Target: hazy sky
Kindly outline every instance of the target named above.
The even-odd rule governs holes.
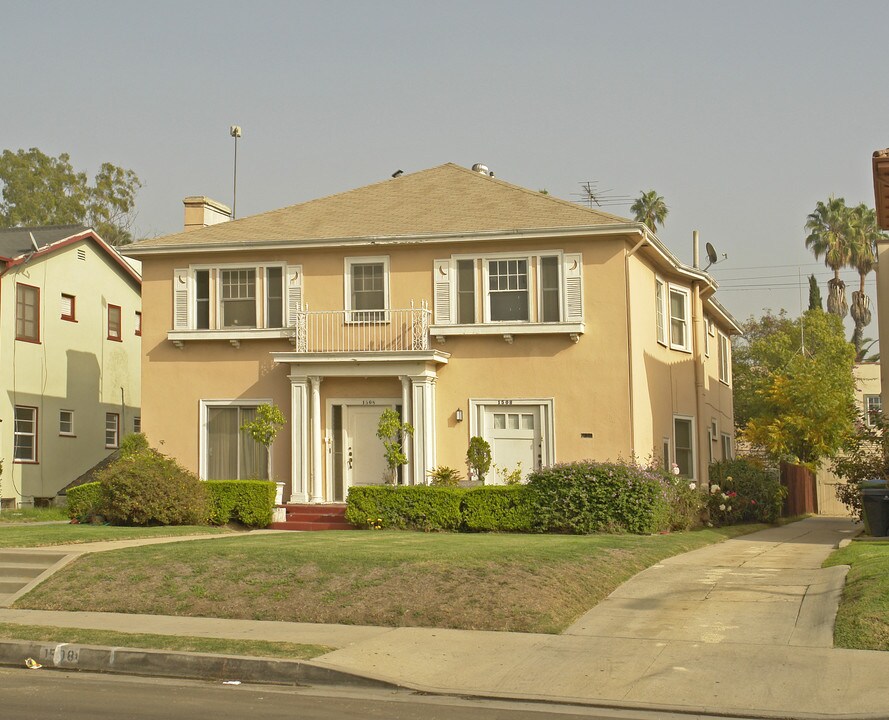
[[[0,149],[38,148],[50,155],[68,152],[75,167],[93,174],[104,160],[135,170],[142,180],[135,234],[148,237],[181,230],[184,196],[207,195],[231,205],[233,145],[228,126],[239,124],[237,215],[241,217],[380,181],[397,169],[411,172],[447,162],[487,164],[500,179],[577,201],[582,181],[594,181],[605,196],[634,196],[653,187],[665,198],[671,212],[659,236],[681,258],[690,263],[692,229],[729,257],[710,269],[721,285],[719,298],[740,320],[767,307],[800,311],[798,276],[816,272],[823,286],[830,274],[804,247],[806,214],[831,194],[874,205],[870,154],[889,145],[889,96],[884,85],[889,2],[565,2],[446,1],[282,2],[0,2],[3,33],[0,62],[5,71],[0,118]],[[629,215],[628,204],[604,208],[616,214]],[[876,319],[865,334],[876,337]]]

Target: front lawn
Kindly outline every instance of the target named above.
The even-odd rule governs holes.
[[[388,626],[411,626],[558,633],[632,575],[667,557],[765,527],[757,524],[661,535],[591,535],[587,536],[423,533],[384,531],[269,534],[139,547],[85,556],[57,573],[15,604],[16,608],[156,614]]]
[[[192,526],[121,527],[117,526],[68,524],[35,525],[26,523],[10,523],[0,525],[0,548],[20,548],[50,546],[64,544],[76,544],[103,541],[205,534],[215,534],[231,532],[227,527]]]
[[[836,621],[834,640],[836,647],[889,651],[889,540],[877,541],[857,541],[833,553],[826,562],[824,566],[850,565]]]

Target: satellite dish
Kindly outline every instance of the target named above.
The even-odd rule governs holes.
[[[718,262],[718,257],[716,252],[714,248],[711,243],[707,242],[705,245],[705,251],[708,257],[709,263],[705,269],[705,271],[712,265]]]

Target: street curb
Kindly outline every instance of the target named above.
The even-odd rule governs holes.
[[[383,689],[408,689],[404,686],[385,680],[315,665],[308,661],[165,651],[49,642],[0,640],[0,666],[25,667],[29,657],[45,669],[51,669],[199,680],[239,681],[244,683],[290,685],[346,685],[352,687]]]

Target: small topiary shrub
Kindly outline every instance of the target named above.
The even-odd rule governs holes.
[[[659,474],[631,462],[605,462],[582,461],[552,466],[532,473],[527,485],[533,494],[535,528],[542,531],[555,531],[581,534],[599,532],[626,532],[646,534],[665,529],[667,513],[664,492]]]
[[[525,485],[514,484],[506,486],[481,486],[467,490],[462,498],[461,509],[464,529],[473,532],[532,532],[534,524],[534,508],[533,497]]]
[[[346,519],[356,527],[409,529],[427,531],[458,530],[461,524],[460,500],[467,491],[460,488],[425,486],[354,486],[348,489]]]
[[[247,480],[230,480],[226,481],[206,481],[205,485],[209,495],[209,523],[216,525],[222,525],[235,520],[246,526],[257,528],[267,527],[272,520],[276,487],[274,482]]]
[[[439,466],[427,472],[431,486],[436,486],[457,487],[463,479],[458,470],[447,466]]]
[[[753,459],[739,458],[734,460],[718,462],[710,466],[710,520],[715,524],[729,524],[741,522],[755,522],[774,523],[780,518],[787,489],[781,485],[778,470],[766,468],[761,462]]]
[[[96,473],[103,494],[101,513],[109,523],[124,525],[173,525],[206,524],[209,514],[208,494],[204,483],[175,461],[135,439],[131,446],[121,447],[121,457]]]
[[[100,482],[90,482],[66,490],[68,517],[79,522],[89,522],[100,513],[102,502],[102,488]]]

